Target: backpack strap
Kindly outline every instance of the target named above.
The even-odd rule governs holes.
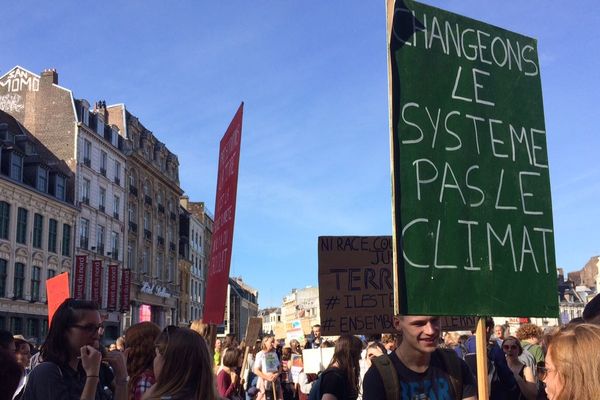
[[[451,349],[445,349],[437,348],[436,352],[443,362],[447,373],[448,373],[450,381],[456,396],[456,399],[461,400],[463,397],[463,381],[461,361],[455,351]]]
[[[381,377],[383,382],[387,400],[396,400],[400,398],[400,385],[398,377],[397,372],[390,358],[385,353],[383,355],[376,357],[371,360],[373,365],[376,367]]]

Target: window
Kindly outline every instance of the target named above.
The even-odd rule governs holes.
[[[115,161],[115,167],[114,174],[115,182],[120,182],[121,169],[121,165],[116,159]]]
[[[106,176],[107,166],[107,153],[101,150],[100,167],[100,173],[105,176]]]
[[[80,232],[80,247],[85,248],[87,248],[88,244],[89,232],[89,220],[88,220],[84,218],[81,219]]]
[[[104,212],[105,211],[106,203],[106,189],[102,187],[100,187],[99,190],[99,206],[100,210]]]
[[[27,244],[27,222],[28,212],[26,209],[18,207],[17,226],[17,232],[16,241],[21,244]]]
[[[167,276],[166,278],[168,282],[172,282],[173,280],[173,278],[174,268],[173,260],[170,256],[169,261],[169,263],[167,271]]]
[[[48,247],[48,251],[55,253],[57,253],[57,248],[58,228],[58,224],[57,220],[51,219],[49,221],[49,226]]]
[[[128,209],[129,222],[137,223],[136,222],[136,205],[133,203],[129,203],[129,211]]]
[[[0,238],[8,240],[9,238],[10,212],[10,205],[6,202],[0,200]]]
[[[55,275],[56,277],[56,271],[52,269],[48,269],[47,275],[47,279],[50,279],[54,277]]]
[[[120,236],[118,232],[113,231],[111,235],[112,247],[111,254],[113,259],[117,260],[119,255],[119,236]]]
[[[129,269],[134,270],[135,264],[135,244],[134,242],[129,242],[128,247],[128,252],[127,256],[128,258],[127,265]]]
[[[43,228],[43,216],[39,214],[35,213],[34,216],[33,239],[33,247],[37,248],[41,248],[42,246]]]
[[[90,190],[91,184],[89,179],[84,178],[83,180],[82,187],[82,202],[83,202],[89,205],[90,194]]]
[[[55,195],[57,199],[65,201],[65,189],[66,181],[65,177],[57,175],[56,177],[56,181],[55,186],[56,184],[55,191]]]
[[[67,224],[63,224],[63,230],[62,251],[62,255],[67,257],[71,255],[70,249],[71,233],[71,226]]]
[[[28,318],[27,321],[27,336],[30,337],[37,337],[39,334],[39,320],[34,318]]]
[[[105,242],[105,227],[101,225],[98,225],[97,230],[97,243],[96,248],[97,252],[104,254]]]
[[[144,211],[144,229],[150,231],[151,231],[151,227],[152,223],[151,221],[151,217],[150,213],[146,211],[145,213]]]
[[[90,141],[86,140],[84,140],[84,153],[83,155],[84,159],[84,163],[89,166],[90,162],[91,164],[91,159],[92,145]]]
[[[7,269],[7,260],[5,259],[0,259],[0,297],[5,297],[6,295],[6,289]]]
[[[120,197],[116,195],[114,195],[113,202],[113,216],[118,219],[119,218],[120,210]]]
[[[163,279],[164,278],[163,263],[163,259],[162,254],[157,254],[156,258],[157,272],[157,276],[159,279]]]
[[[147,248],[144,248],[143,257],[143,273],[148,273],[150,270],[150,263],[149,252]]]
[[[45,168],[38,167],[37,180],[37,189],[42,192],[47,192],[48,176],[48,172]]]
[[[130,173],[129,178],[129,183],[130,187],[136,187],[136,181],[135,177],[133,173]]]
[[[146,180],[143,187],[145,197],[146,196],[151,196],[151,191],[149,183]]]
[[[25,276],[25,265],[22,263],[15,263],[14,280],[14,297],[17,299],[23,299],[24,274]]]
[[[34,301],[39,301],[40,285],[40,275],[41,269],[38,267],[34,266],[32,269],[31,288],[31,300]]]
[[[11,153],[11,160],[10,177],[15,180],[20,181],[22,181],[22,169],[23,157],[15,153]]]
[[[104,135],[104,122],[103,117],[101,117],[98,113],[97,116],[96,123],[97,121],[96,128],[96,132],[102,136]]]
[[[14,334],[23,334],[22,318],[18,317],[11,317],[11,326],[10,331]]]

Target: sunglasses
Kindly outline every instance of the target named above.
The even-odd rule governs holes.
[[[513,350],[518,349],[518,346],[516,345],[504,345],[502,346],[504,350]]]
[[[74,324],[70,327],[74,327],[79,329],[83,331],[88,334],[92,334],[98,332],[103,332],[104,330],[104,325],[102,324],[97,325],[93,324],[84,325]]]

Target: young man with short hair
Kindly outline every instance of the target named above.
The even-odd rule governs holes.
[[[306,344],[305,345],[305,349],[316,349],[320,347],[322,343],[321,330],[320,332],[321,326],[318,324],[312,326],[312,339],[307,340]]]
[[[453,351],[445,351],[437,348],[441,331],[439,318],[430,316],[395,316],[394,321],[395,329],[402,332],[402,340],[399,346],[388,356],[375,357],[373,366],[367,371],[363,383],[363,400],[389,400],[421,398],[440,399],[477,400],[477,391],[475,379],[465,362],[457,357]],[[383,368],[381,363],[389,366]],[[387,374],[393,368],[391,375]]]

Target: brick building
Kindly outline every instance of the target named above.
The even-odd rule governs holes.
[[[39,344],[47,332],[46,279],[64,272],[71,272],[73,261],[73,234],[78,211],[73,203],[73,175],[69,167],[55,156],[10,115],[0,111],[0,321],[0,329],[7,329],[16,334],[21,334]]]

